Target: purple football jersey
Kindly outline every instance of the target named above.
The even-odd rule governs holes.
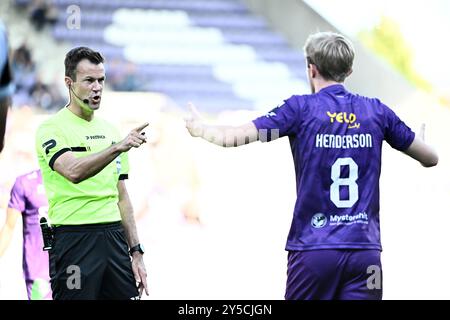
[[[260,134],[260,139],[269,141],[282,136],[289,136],[296,171],[297,198],[294,210],[293,219],[287,241],[286,250],[345,249],[381,249],[379,215],[379,180],[381,168],[381,159],[382,143],[384,139],[396,150],[406,150],[414,140],[415,134],[396,115],[393,111],[376,99],[371,99],[350,93],[342,85],[338,84],[324,88],[315,94],[290,97],[280,106],[253,121]]]
[[[43,279],[49,279],[49,262],[48,253],[43,250],[43,241],[39,223],[40,216],[47,216],[48,204],[44,187],[42,183],[42,178],[40,170],[36,170],[24,175],[17,177],[14,185],[11,191],[11,196],[7,207],[15,209],[22,213],[23,229],[23,269],[25,280],[34,280],[38,278]]]

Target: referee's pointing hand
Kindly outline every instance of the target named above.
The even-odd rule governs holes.
[[[144,143],[145,143],[147,138],[146,137],[144,133],[140,132],[150,124],[148,123],[144,123],[138,127],[130,131],[130,132],[118,145],[118,147],[121,152],[125,152],[129,151],[132,147],[138,148],[139,147]]]

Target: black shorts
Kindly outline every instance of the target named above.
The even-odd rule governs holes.
[[[49,251],[51,284],[54,300],[65,300],[70,299],[81,300],[104,299],[135,299],[139,296],[131,266],[131,261],[128,251],[128,247],[121,222],[89,225],[61,226],[54,228],[54,241],[53,248]]]

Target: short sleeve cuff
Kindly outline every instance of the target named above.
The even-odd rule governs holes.
[[[53,166],[58,157],[67,152],[72,150],[69,148],[64,148],[60,150],[53,155],[49,162],[49,165],[52,170],[54,170]]]
[[[404,151],[409,148],[413,141],[414,141],[415,137],[415,133],[413,132],[412,131],[408,138],[405,142],[405,143],[400,146],[399,146],[398,150],[400,151]]]
[[[252,121],[255,126],[257,130],[259,130],[263,127],[261,122],[260,118],[257,118],[253,120]]]

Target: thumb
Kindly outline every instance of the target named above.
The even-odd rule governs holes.
[[[189,110],[191,114],[194,118],[201,118],[201,116],[194,104],[191,102],[189,102],[188,105]]]
[[[425,123],[422,123],[419,131],[419,136],[424,142],[425,140]]]

